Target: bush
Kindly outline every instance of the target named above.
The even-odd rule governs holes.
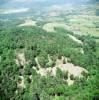
[[[67,72],[63,72],[64,78],[66,81],[68,78],[68,70]]]
[[[88,72],[87,74],[84,70],[81,74],[86,78],[88,77]]]
[[[59,78],[63,78],[64,76],[63,75],[63,71],[62,73],[61,69],[57,68],[56,76]]]
[[[55,66],[55,62],[53,61],[49,62],[46,64],[47,69],[49,67],[54,67]]]
[[[72,80],[74,80],[74,75],[72,73],[70,76],[71,81]]]
[[[38,57],[38,61],[39,63],[42,67],[46,67],[47,62],[48,64],[48,59],[44,58],[46,57],[40,56],[42,57]]]
[[[63,62],[63,64],[66,64],[66,61],[64,57]]]
[[[60,54],[58,54],[58,59],[62,59],[62,55]]]

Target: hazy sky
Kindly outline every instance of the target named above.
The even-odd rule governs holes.
[[[51,1],[56,1],[58,2],[61,1],[59,2],[64,1],[71,2],[75,2],[80,1],[78,2],[85,1],[89,1],[87,0],[0,0],[0,4],[1,3],[14,2],[14,3],[17,2],[23,3],[28,2],[38,2]]]
[[[7,6],[11,7],[11,6],[15,7],[13,6],[19,7],[17,6],[21,6],[25,5],[23,6],[29,5],[27,6],[32,5],[36,3],[37,4],[41,3],[45,3],[46,1],[46,5],[48,3],[59,3],[57,4],[61,3],[65,3],[63,2],[68,3],[75,3],[80,2],[78,3],[83,2],[89,1],[87,0],[0,0],[0,6],[5,6],[5,7]]]

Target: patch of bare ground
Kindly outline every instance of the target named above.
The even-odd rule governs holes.
[[[26,20],[25,21],[25,22],[17,26],[20,26],[18,27],[27,26],[36,26],[36,21],[30,20],[32,19],[28,19]]]
[[[71,80],[71,75],[73,75],[73,77],[79,77],[79,78],[83,77],[82,72],[88,73],[89,72],[85,69],[79,66],[75,66],[74,64],[68,62],[68,58],[67,58],[63,56],[62,55],[61,59],[57,59],[55,63],[55,66],[54,67],[44,68],[39,64],[38,57],[35,58],[36,64],[37,62],[38,69],[35,67],[32,68],[38,73],[36,74],[40,74],[42,76],[47,76],[49,74],[54,77],[56,76],[57,71],[58,67],[61,71],[66,73],[67,72],[68,72],[68,76],[67,80],[65,80],[68,84],[69,85],[73,85],[74,81],[75,80]],[[25,64],[29,63],[27,62],[26,62],[24,53],[18,53],[17,56],[16,62],[19,66],[20,64],[24,66],[25,66]],[[24,79],[24,77],[23,76],[19,76],[19,78],[22,80],[18,82],[17,85],[18,87],[25,88]],[[48,53],[48,58],[50,64],[52,61],[52,60],[49,54]],[[63,63],[64,61],[65,59],[65,63]],[[32,76],[29,77],[32,78]]]
[[[25,63],[26,65],[28,63],[25,58],[25,54],[23,53],[16,53],[16,59],[15,60],[17,65],[20,65],[25,67]]]
[[[25,54],[23,53],[16,53],[16,57],[15,61],[18,66],[20,66],[19,72],[22,74],[23,72],[24,74],[24,69],[26,64],[28,63],[25,58]],[[25,88],[26,86],[25,85],[24,78],[21,74],[21,77],[19,74],[19,79],[17,83],[17,87],[21,89]]]
[[[53,67],[46,68],[42,68],[37,60],[37,59],[36,57],[36,61],[39,66],[39,69],[38,70],[35,68],[34,68],[38,74],[40,74],[42,76],[47,76],[49,73],[50,75],[55,77],[56,76],[57,68],[58,68],[63,72],[68,72],[68,79],[66,80],[68,84],[68,85],[72,85],[74,82],[74,80],[72,80],[71,81],[70,76],[73,75],[73,77],[79,77],[79,78],[83,77],[82,72],[88,73],[89,72],[85,69],[79,66],[75,66],[74,64],[68,62],[66,57],[62,57],[62,59],[57,59],[56,61],[56,65]],[[63,64],[63,60],[65,59],[66,64]],[[47,57],[51,60],[49,56]]]
[[[21,89],[22,89],[26,87],[24,81],[24,77],[23,76],[19,76],[19,79],[17,83],[17,87]]]

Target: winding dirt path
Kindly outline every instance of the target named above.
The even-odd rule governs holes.
[[[83,42],[75,37],[75,36],[68,34],[69,38],[70,38],[76,42],[80,44],[83,44]]]

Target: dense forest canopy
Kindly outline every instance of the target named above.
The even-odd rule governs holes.
[[[98,8],[99,10],[98,4],[98,0],[39,0],[0,0],[0,100],[99,100],[99,41],[99,19]],[[91,4],[89,1],[96,2]]]

